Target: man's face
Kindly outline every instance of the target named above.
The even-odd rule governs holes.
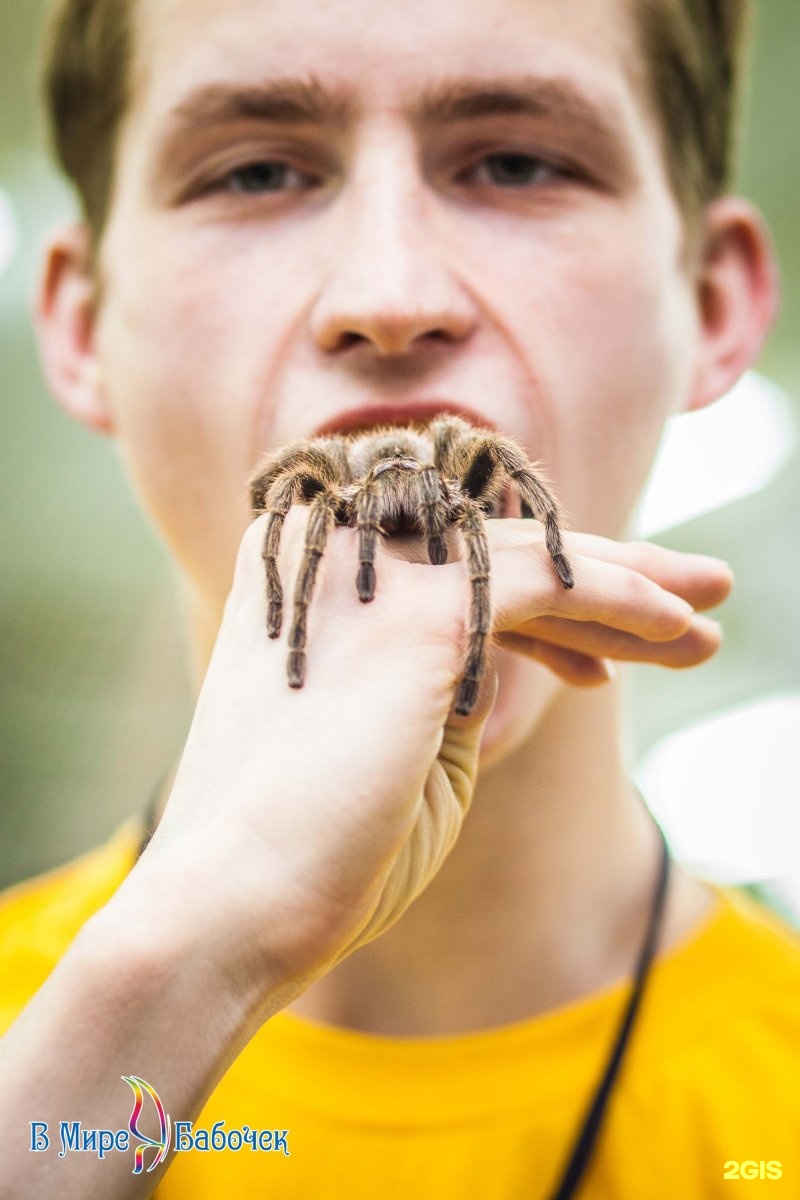
[[[545,466],[574,528],[618,535],[645,476],[664,417],[682,402],[688,387],[697,319],[691,286],[682,264],[683,230],[667,181],[655,122],[645,106],[634,28],[621,0],[404,0],[139,0],[134,95],[122,133],[115,195],[100,262],[104,288],[96,348],[124,452],[145,502],[195,586],[214,604],[225,599],[238,540],[248,520],[245,482],[264,449],[309,434],[351,408],[422,401],[467,407],[516,438]]]

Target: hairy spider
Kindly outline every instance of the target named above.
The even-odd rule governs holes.
[[[376,536],[410,531],[426,535],[430,563],[437,565],[447,562],[445,531],[451,525],[460,530],[465,544],[471,592],[471,614],[465,670],[456,694],[456,712],[467,715],[475,705],[485,660],[485,644],[490,630],[489,555],[484,523],[486,514],[495,511],[508,484],[520,497],[523,517],[539,516],[544,523],[546,544],[556,572],[565,589],[573,586],[572,572],[562,547],[557,503],[518,444],[508,437],[473,427],[457,416],[439,416],[426,425],[390,426],[304,440],[267,454],[249,483],[253,517],[269,512],[262,555],[266,565],[267,629],[273,639],[281,630],[283,595],[277,564],[281,531],[290,506],[296,502],[311,506],[304,552],[295,594],[293,620],[289,635],[288,682],[297,689],[304,683],[307,609],[312,596],[318,564],[332,525],[352,526],[359,530],[360,564],[356,583],[359,599],[366,603],[374,599]]]

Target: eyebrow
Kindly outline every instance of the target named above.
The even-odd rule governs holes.
[[[264,85],[251,87],[223,84],[204,85],[188,95],[171,112],[169,121],[200,126],[244,118],[290,123],[343,124],[354,115],[356,108],[355,90],[346,87],[326,88],[313,76],[308,79],[278,79]],[[425,123],[444,123],[500,114],[561,115],[573,122],[582,121],[592,124],[603,118],[599,107],[568,80],[522,76],[522,78],[480,80],[465,78],[447,80],[427,88],[412,109]]]
[[[471,79],[453,79],[426,90],[423,94],[419,109],[422,119],[429,123],[444,123],[496,115],[558,116],[573,124],[583,123],[591,127],[612,122],[609,115],[570,81],[559,78],[522,77],[521,79],[505,79],[478,81]]]
[[[404,107],[408,115],[428,126],[453,124],[495,116],[523,115],[553,119],[570,132],[578,135],[612,160],[623,160],[626,140],[622,118],[607,101],[589,96],[569,78],[529,75],[509,77],[455,77],[432,84]],[[170,112],[156,156],[169,162],[187,134],[246,120],[289,126],[311,125],[342,129],[355,118],[359,108],[356,89],[351,86],[328,87],[312,74],[304,78],[292,77],[278,78],[257,86],[223,83],[208,83],[187,94]]]
[[[191,93],[172,110],[169,120],[173,126],[201,128],[216,124],[248,119],[291,124],[310,123],[342,125],[352,116],[355,108],[353,92],[347,89],[328,90],[313,77],[308,80],[294,79],[278,79],[265,85],[246,87],[224,84],[207,84]]]

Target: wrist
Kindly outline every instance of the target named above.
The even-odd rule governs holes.
[[[118,995],[130,993],[146,1005],[149,1000],[182,1013],[184,1020],[200,1022],[223,1054],[226,1045],[244,1043],[266,1019],[301,992],[304,985],[287,979],[262,944],[256,948],[233,909],[224,903],[223,889],[212,886],[215,881],[188,856],[160,855],[147,851],[108,902],[87,924],[80,936],[80,951],[90,959],[100,976],[112,977]]]

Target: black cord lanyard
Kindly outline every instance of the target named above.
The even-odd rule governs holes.
[[[589,1163],[633,1027],[658,941],[668,884],[670,859],[669,850],[663,831],[656,823],[661,842],[662,850],[661,863],[649,923],[639,957],[633,986],[607,1062],[589,1105],[558,1186],[549,1200],[569,1200],[577,1194],[577,1189]],[[140,857],[154,833],[161,788],[159,788],[148,805],[145,816],[145,833],[139,849]]]
[[[551,1196],[551,1200],[568,1200],[577,1194],[577,1189],[589,1163],[633,1027],[658,941],[667,889],[670,859],[668,846],[663,831],[657,826],[662,846],[661,864],[648,927],[641,950],[631,993],[613,1044],[611,1053],[588,1107],[581,1127],[575,1139],[569,1159],[558,1186]]]

